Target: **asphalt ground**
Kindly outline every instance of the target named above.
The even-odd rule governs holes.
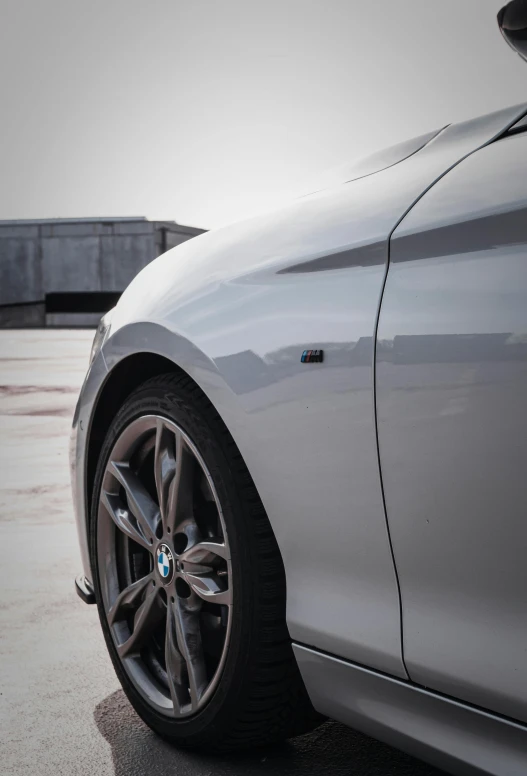
[[[153,734],[134,713],[116,680],[101,634],[95,607],[85,606],[75,594],[73,582],[81,567],[69,488],[68,446],[70,423],[78,392],[86,370],[93,332],[57,330],[0,331],[0,775],[5,776],[141,776],[243,776],[328,774],[356,776],[440,776],[440,772],[402,753],[331,721],[314,732],[272,748],[219,758],[179,751]]]

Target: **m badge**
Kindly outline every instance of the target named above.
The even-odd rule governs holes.
[[[323,350],[306,350],[302,353],[301,360],[302,363],[323,363]]]

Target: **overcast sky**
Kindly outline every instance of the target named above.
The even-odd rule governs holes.
[[[0,0],[0,218],[26,218],[143,215],[208,228],[237,220],[307,191],[320,172],[385,146],[451,122],[527,100],[527,65],[508,48],[498,32],[495,15],[505,0],[204,0]]]

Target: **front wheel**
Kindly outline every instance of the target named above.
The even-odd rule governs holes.
[[[309,730],[320,722],[310,703],[294,659],[285,620],[285,576],[280,553],[256,489],[228,431],[203,393],[186,376],[174,374],[153,378],[134,392],[123,405],[107,433],[96,474],[90,526],[96,597],[104,636],[117,674],[132,705],[149,726],[162,735],[181,745],[223,750],[252,746],[279,740]]]

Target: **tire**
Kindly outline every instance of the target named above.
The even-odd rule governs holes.
[[[173,373],[150,379],[133,392],[123,405],[108,430],[96,471],[90,519],[90,544],[96,599],[104,636],[116,673],[127,696],[139,716],[159,735],[183,747],[225,751],[264,745],[310,731],[324,720],[314,711],[302,681],[293,653],[285,618],[286,600],[285,574],[279,549],[255,486],[230,434],[211,404],[201,391],[185,374]],[[186,435],[199,454],[202,470],[208,472],[222,516],[225,544],[230,546],[229,589],[233,591],[227,627],[223,625],[223,614],[217,619],[222,622],[223,653],[213,681],[199,698],[192,695],[191,681],[188,677],[190,704],[196,702],[196,709],[176,717],[176,709],[188,709],[173,700],[172,716],[151,702],[127,666],[146,665],[147,657],[120,658],[115,633],[108,621],[108,607],[102,591],[111,585],[102,578],[106,572],[99,560],[104,548],[106,507],[101,507],[101,494],[112,452],[133,425],[153,416],[164,419]],[[191,665],[184,663],[177,676],[191,676]],[[168,591],[159,601],[170,601]],[[111,531],[121,536],[110,521]],[[157,573],[154,561],[151,575]]]

